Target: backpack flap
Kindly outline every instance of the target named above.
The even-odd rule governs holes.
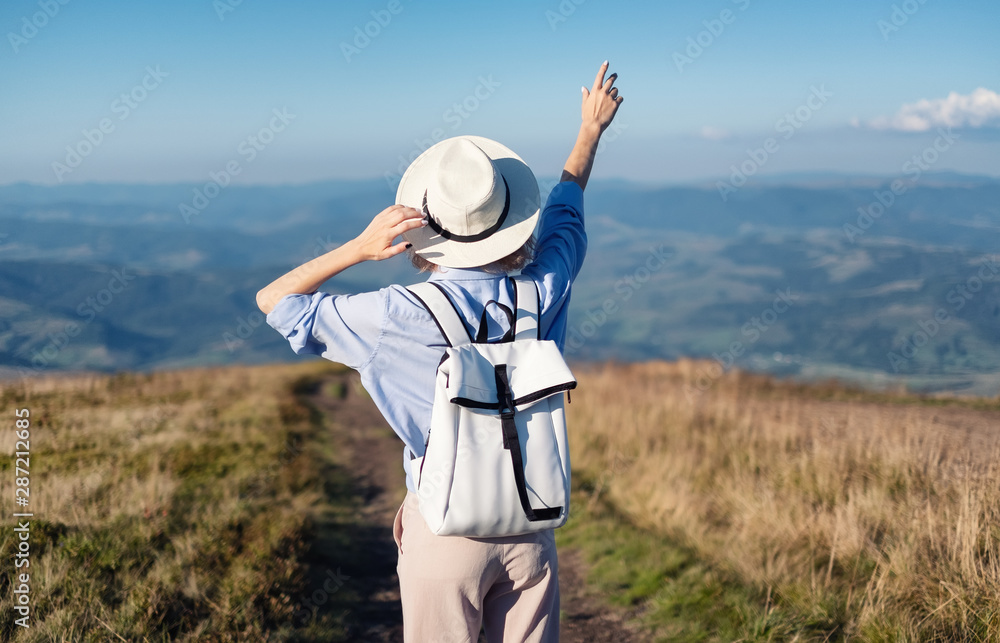
[[[517,411],[525,410],[541,400],[576,387],[577,382],[565,362],[555,342],[548,340],[530,340],[511,343],[489,344],[470,344],[450,349],[451,357],[442,364],[441,370],[448,373],[448,395],[451,402],[469,409],[492,413],[499,412],[500,408],[496,378],[496,366],[507,365],[507,373],[513,402]]]

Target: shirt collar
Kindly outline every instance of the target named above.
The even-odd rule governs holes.
[[[456,281],[463,280],[496,280],[505,276],[502,274],[496,273],[492,273],[476,268],[468,269],[448,268],[440,267],[428,277],[428,281],[437,281],[452,280]]]

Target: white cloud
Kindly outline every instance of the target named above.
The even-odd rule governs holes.
[[[701,128],[700,132],[700,136],[705,139],[714,141],[723,140],[730,137],[731,133],[724,129],[706,125]]]
[[[926,131],[936,127],[970,127],[975,128],[992,125],[1000,126],[1000,95],[985,88],[980,87],[967,96],[952,92],[945,98],[920,100],[914,103],[904,104],[897,113],[889,117],[879,117],[867,123],[871,128],[915,132]]]

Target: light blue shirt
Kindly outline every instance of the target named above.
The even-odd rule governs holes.
[[[392,285],[373,292],[351,295],[337,295],[321,292],[285,295],[267,316],[267,323],[284,336],[296,354],[315,354],[358,370],[362,383],[389,424],[404,444],[403,460],[407,489],[417,492],[410,469],[410,451],[417,457],[422,456],[431,420],[436,370],[447,345],[431,315],[404,286]],[[582,267],[587,245],[583,216],[583,190],[574,182],[561,182],[554,187],[542,212],[534,260],[520,272],[535,281],[540,297],[540,328],[542,339],[554,340],[562,350],[565,341],[571,285]],[[474,338],[486,303],[492,299],[513,309],[512,285],[508,276],[475,269],[440,269],[428,278],[440,284],[461,313],[468,330]],[[488,306],[488,340],[499,340],[510,326],[505,315],[497,306]]]

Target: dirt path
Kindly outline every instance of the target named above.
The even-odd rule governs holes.
[[[329,426],[335,431],[334,444],[355,471],[354,488],[364,499],[362,522],[367,527],[352,537],[362,539],[361,548],[370,553],[364,563],[367,572],[352,579],[363,598],[353,619],[352,640],[368,642],[402,642],[402,621],[396,572],[396,550],[391,531],[394,516],[405,494],[405,489],[401,464],[401,444],[362,389],[356,373],[330,376],[308,400],[324,415]],[[563,612],[560,640],[564,643],[638,643],[642,640],[624,624],[624,615],[607,605],[587,588],[585,564],[576,550],[559,549],[561,607]],[[343,395],[329,396],[330,384]]]

